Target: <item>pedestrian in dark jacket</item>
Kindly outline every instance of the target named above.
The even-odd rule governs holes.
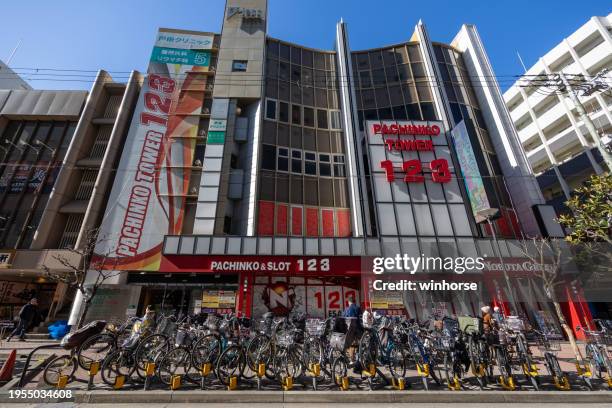
[[[13,336],[18,336],[20,341],[25,341],[25,333],[29,328],[34,320],[39,315],[37,298],[33,298],[27,304],[22,307],[19,313],[19,319],[18,323],[16,327],[6,340],[10,341]]]

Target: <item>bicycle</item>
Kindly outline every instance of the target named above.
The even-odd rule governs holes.
[[[587,340],[585,347],[586,357],[587,362],[589,365],[591,373],[596,375],[600,380],[605,380],[608,386],[612,389],[612,361],[609,355],[606,342],[607,338],[607,328],[598,320],[594,321],[601,326],[601,331],[590,330],[577,326],[575,330],[581,330],[585,333]],[[607,372],[604,379],[603,372]]]
[[[571,387],[568,374],[563,371],[560,366],[557,355],[561,348],[560,342],[557,340],[550,339],[550,333],[542,332],[535,330],[534,331],[538,337],[538,348],[543,354],[545,365],[549,374],[553,380],[553,383],[558,390],[569,390]]]
[[[371,327],[365,327],[362,335],[359,341],[359,360],[366,372],[370,388],[372,387],[372,382],[377,371],[371,369],[372,365],[386,365],[392,377],[393,384],[398,384],[405,379],[407,367],[407,354],[403,346],[408,340],[408,335],[399,322],[395,322],[386,317],[382,317],[377,323]],[[387,383],[387,379],[383,378]]]
[[[485,335],[482,318],[463,316],[459,318],[460,329],[463,333],[464,339],[467,339],[467,353],[469,357],[471,371],[478,383],[480,389],[484,389],[487,385],[487,378],[492,370],[491,363],[491,355],[488,341]]]
[[[79,365],[82,369],[90,371],[91,365],[94,361],[101,361],[87,354],[87,349],[82,346],[89,344],[86,342],[90,337],[94,337],[104,330],[107,325],[105,321],[93,321],[80,329],[66,335],[62,340],[60,344],[65,350],[70,350],[70,354],[58,356],[51,360],[45,367],[43,373],[43,381],[50,386],[56,387],[62,378],[66,378],[66,384],[75,380],[75,373]]]

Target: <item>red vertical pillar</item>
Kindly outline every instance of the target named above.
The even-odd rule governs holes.
[[[239,275],[239,279],[237,299],[236,304],[236,313],[246,317],[251,317],[252,311],[253,282],[253,277],[252,273],[248,272],[241,272]]]

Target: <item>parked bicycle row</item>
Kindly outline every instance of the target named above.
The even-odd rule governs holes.
[[[375,316],[364,324],[357,318],[331,317],[325,320],[296,315],[277,317],[268,312],[258,321],[229,314],[224,316],[213,314],[178,321],[172,316],[155,317],[150,311],[141,319],[130,319],[119,326],[96,321],[66,336],[61,343],[71,353],[54,358],[44,369],[43,379],[50,387],[61,387],[73,381],[86,381],[88,376],[116,388],[126,383],[173,388],[188,384],[207,389],[221,386],[233,389],[241,385],[276,384],[286,390],[298,383],[316,389],[322,386],[345,390],[354,386],[372,388],[390,386],[400,390],[417,384],[428,390],[432,385],[455,390],[477,387],[513,390],[526,384],[537,390],[542,387],[544,376],[556,389],[569,390],[576,384],[591,389],[601,386],[612,387],[612,364],[608,350],[609,334],[602,323],[600,330],[586,330],[585,361],[575,363],[576,371],[571,374],[563,370],[558,357],[561,344],[548,333],[528,329],[521,318],[511,316],[494,324],[483,324],[483,319],[464,316],[420,323],[408,319],[386,316]],[[538,361],[543,361],[546,372],[539,370]]]

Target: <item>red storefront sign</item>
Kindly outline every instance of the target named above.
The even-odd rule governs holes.
[[[235,255],[164,255],[159,270],[167,273],[179,272],[233,273],[250,272],[261,274],[287,274],[319,276],[323,275],[336,276],[359,275],[363,272],[372,272],[372,261],[370,257],[348,256],[269,256],[255,255],[251,256]]]

